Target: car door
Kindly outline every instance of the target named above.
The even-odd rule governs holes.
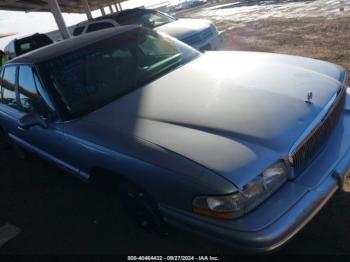
[[[45,91],[33,67],[28,65],[22,65],[17,68],[16,95],[16,107],[14,107],[11,113],[12,119],[11,129],[9,131],[9,136],[17,143],[25,148],[38,154],[48,159],[65,168],[69,171],[77,171],[65,163],[65,140],[63,124],[59,122],[53,107],[48,101]],[[26,128],[20,127],[19,122],[21,118],[29,114],[36,114],[47,122],[47,127],[36,125]]]

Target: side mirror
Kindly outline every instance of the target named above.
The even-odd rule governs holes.
[[[37,113],[32,112],[25,115],[18,120],[18,124],[20,128],[27,129],[29,128],[37,125],[42,127],[43,128],[48,128],[48,124],[47,124],[46,120],[39,116]]]

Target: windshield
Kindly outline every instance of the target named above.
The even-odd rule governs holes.
[[[180,66],[187,63],[199,55],[198,51],[172,38],[161,35],[153,31],[140,27],[117,35],[113,37],[53,59],[39,65],[40,71],[60,106],[65,118],[71,119],[92,111],[122,96]]]
[[[116,18],[117,22],[121,25],[138,24],[148,28],[154,28],[175,21],[175,18],[173,18],[167,15],[154,11],[150,11],[146,10],[148,11],[141,11],[127,14]]]

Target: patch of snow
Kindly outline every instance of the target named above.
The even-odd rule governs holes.
[[[350,20],[350,0],[316,0],[312,1],[282,0],[272,0],[268,1],[263,1],[258,4],[240,1],[235,2],[228,4],[221,4],[205,8],[202,9],[192,15],[193,18],[200,17],[205,17],[214,21],[215,22],[231,22],[235,23],[235,27],[240,25],[244,25],[245,23],[273,17],[280,18],[280,17],[287,18],[318,17],[332,18],[338,16],[349,16]]]

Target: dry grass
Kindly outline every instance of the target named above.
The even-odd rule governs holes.
[[[273,18],[251,22],[242,27],[230,29],[227,29],[224,34],[224,50],[230,50],[262,51],[269,52],[282,53],[302,56],[325,60],[331,62],[341,65],[350,71],[350,17],[342,17],[327,19],[321,18],[301,18],[297,19]],[[229,26],[219,22],[218,27],[222,29]]]

